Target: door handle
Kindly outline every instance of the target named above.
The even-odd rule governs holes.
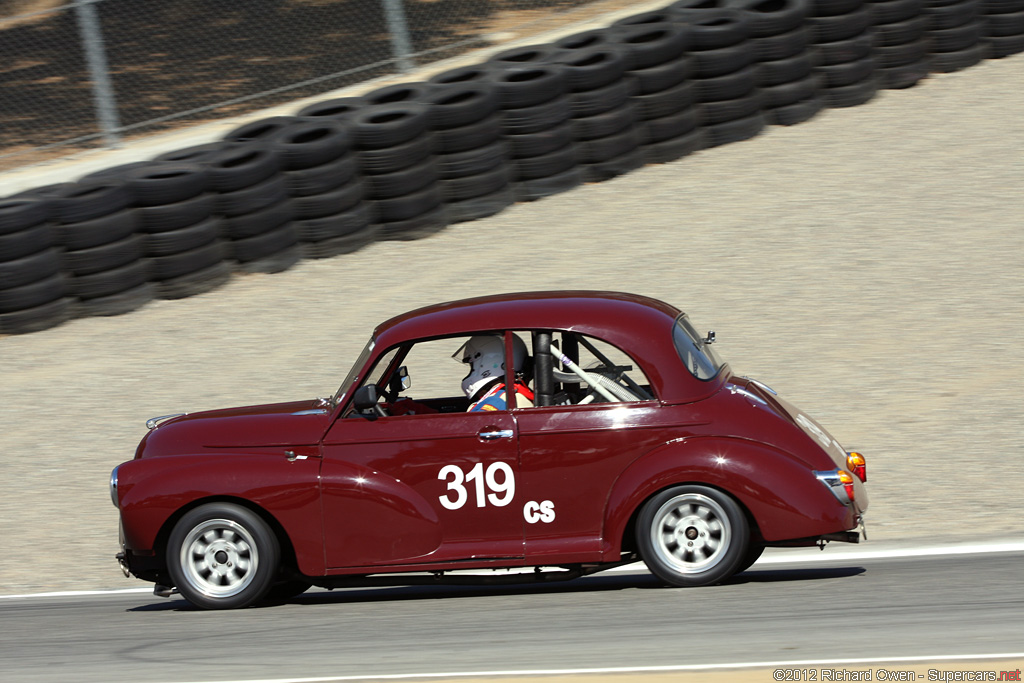
[[[488,441],[506,438],[512,438],[514,435],[514,431],[510,429],[498,430],[482,431],[478,433],[478,437],[482,440]]]

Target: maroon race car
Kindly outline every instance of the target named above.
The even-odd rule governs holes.
[[[229,608],[296,595],[313,585],[327,587],[575,578],[641,558],[656,576],[674,586],[695,586],[718,582],[750,566],[767,546],[802,546],[834,541],[857,542],[867,504],[865,458],[846,451],[821,426],[758,381],[734,376],[712,349],[714,334],[698,335],[686,315],[668,304],[642,296],[603,292],[537,292],[484,297],[430,306],[394,318],[378,326],[334,397],[154,418],[133,459],[113,469],[110,492],[121,517],[122,571],[155,583],[158,596],[177,592],[201,608]]]

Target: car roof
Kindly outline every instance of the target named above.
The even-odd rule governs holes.
[[[411,340],[486,331],[517,330],[560,330],[577,332],[601,339],[625,351],[639,364],[661,399],[670,401],[695,400],[717,389],[718,382],[703,382],[693,377],[684,367],[673,344],[672,327],[681,310],[655,298],[621,292],[580,290],[576,291],[535,291],[486,296],[448,302],[413,310],[385,321],[375,329],[378,353],[399,343]]]

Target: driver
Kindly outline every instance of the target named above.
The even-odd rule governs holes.
[[[453,358],[471,367],[461,384],[462,389],[471,402],[467,412],[506,410],[507,402],[504,382],[505,358],[504,346],[501,335],[478,335],[472,337],[453,354]],[[525,342],[513,334],[513,360],[514,364],[516,401],[517,407],[532,407],[534,394],[526,385],[524,371],[528,358]]]

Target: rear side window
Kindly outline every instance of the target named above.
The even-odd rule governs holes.
[[[684,313],[677,319],[673,329],[673,341],[676,349],[682,361],[687,368],[698,380],[710,380],[717,375],[723,364],[717,353],[712,349],[710,343],[698,334]]]

